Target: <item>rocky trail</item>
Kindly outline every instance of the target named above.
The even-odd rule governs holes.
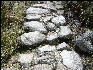
[[[25,31],[25,33],[23,34],[18,38],[22,47],[19,47],[26,49],[26,52],[24,52],[20,53],[15,56],[11,57],[11,58],[8,63],[7,66],[2,68],[1,70],[85,70],[83,64],[84,66],[83,61],[80,55],[81,54],[78,54],[76,50],[73,49],[73,44],[69,44],[70,43],[72,43],[74,41],[75,44],[74,45],[78,47],[79,49],[77,50],[82,50],[82,51],[90,53],[92,51],[93,53],[93,32],[89,30],[82,34],[76,38],[72,40],[73,35],[75,36],[79,35],[77,31],[78,31],[75,27],[76,25],[71,26],[75,29],[71,29],[71,27],[70,23],[68,24],[66,24],[66,20],[64,15],[63,17],[64,10],[62,5],[60,1],[36,1],[38,2],[34,4],[29,7],[26,11],[26,15],[25,17],[26,21],[24,21],[22,29],[23,28]],[[28,50],[26,48],[32,49],[27,51]]]

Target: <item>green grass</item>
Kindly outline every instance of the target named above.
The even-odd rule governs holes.
[[[21,27],[24,21],[25,12],[26,8],[28,8],[30,5],[35,3],[36,2],[28,1],[2,1],[1,4],[1,66],[5,66],[4,65],[12,54],[15,53],[17,53],[13,51],[21,46],[17,44],[19,44],[17,39],[23,32],[24,34],[24,30],[22,30],[22,27]]]

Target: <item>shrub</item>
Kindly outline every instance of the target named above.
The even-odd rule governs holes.
[[[65,1],[64,4],[65,9],[69,9],[70,7],[70,9],[74,14],[74,16],[77,16],[79,20],[82,24],[82,26],[86,26],[90,28],[93,28],[93,2],[91,1]]]

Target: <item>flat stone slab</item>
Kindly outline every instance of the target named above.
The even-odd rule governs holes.
[[[26,10],[26,14],[45,14],[43,13],[47,14],[45,13],[50,13],[50,11],[46,9],[38,8],[31,7]]]
[[[30,31],[39,31],[43,33],[46,33],[47,31],[44,24],[40,22],[36,21],[29,21],[31,22],[26,22],[24,23],[24,27],[28,27]]]
[[[41,7],[47,9],[56,10],[56,9],[52,4],[48,3],[49,4],[36,4],[32,6],[37,7]]]
[[[47,52],[51,51],[55,51],[56,49],[56,47],[54,46],[49,45],[45,45],[45,46],[40,47],[37,49],[41,52],[42,52],[49,51]]]
[[[27,14],[26,17],[26,19],[31,20],[39,20],[41,16],[42,15],[34,14]]]
[[[46,36],[45,35],[40,33],[41,32],[36,31],[35,32],[31,32],[22,34],[20,39],[21,39],[22,44],[25,45],[31,46],[31,45],[39,43],[45,40],[46,38],[45,39]]]

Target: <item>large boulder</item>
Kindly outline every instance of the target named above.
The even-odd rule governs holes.
[[[39,43],[45,40],[46,38],[45,39],[46,36],[45,35],[40,33],[41,32],[36,31],[35,32],[31,32],[22,34],[20,38],[23,45],[26,45],[31,46],[31,45]]]
[[[44,24],[40,22],[36,21],[29,21],[31,22],[26,22],[24,23],[24,27],[28,27],[30,31],[39,31],[43,33],[46,33],[47,31]]]
[[[70,51],[64,50],[59,54],[61,55],[63,60],[63,64],[69,69],[67,70],[83,70],[82,60],[81,60],[80,56],[76,53],[74,52],[76,51]]]
[[[79,49],[85,52],[93,52],[93,32],[92,31],[88,31],[86,32],[79,37],[75,39],[75,44],[78,48],[79,46]]]
[[[63,25],[64,25],[66,21],[64,17],[61,15],[60,16],[54,17],[51,21],[58,26]]]

